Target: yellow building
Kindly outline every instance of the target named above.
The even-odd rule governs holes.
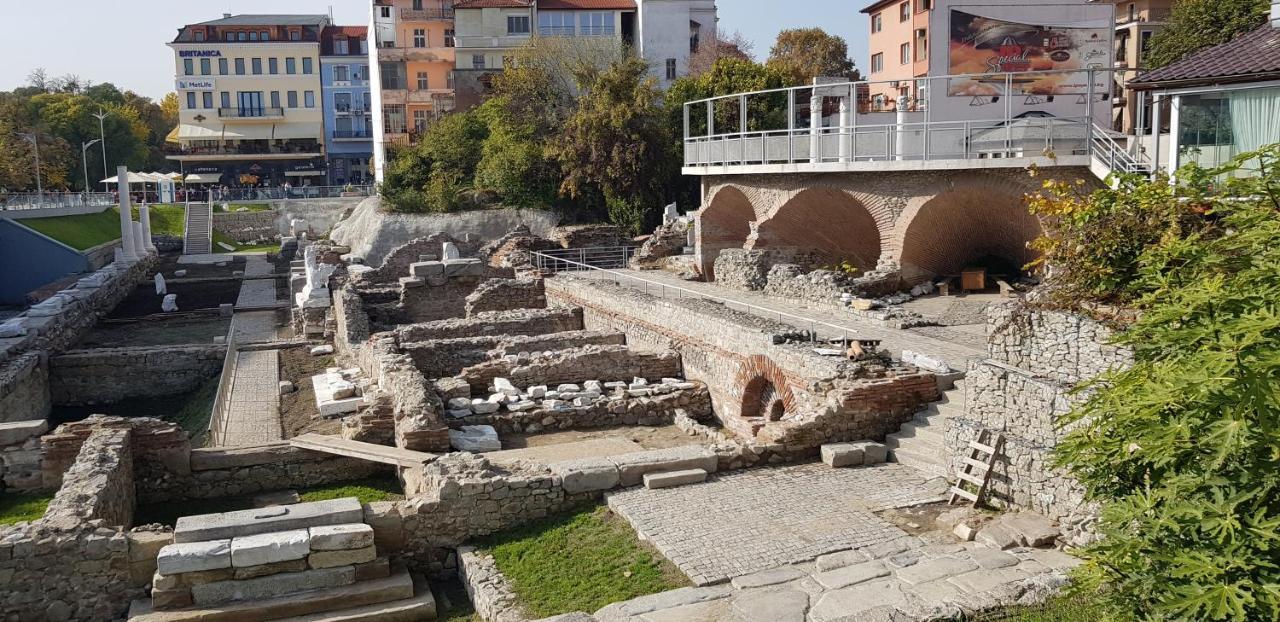
[[[451,0],[374,0],[374,19],[381,87],[381,118],[385,143],[405,144],[422,132],[441,115],[454,110],[454,90],[453,73],[455,61],[454,12]]]
[[[323,114],[320,59],[320,34],[330,21],[325,15],[224,15],[221,19],[184,26],[169,46],[174,52],[176,84],[180,108],[175,148],[168,157],[180,163],[182,170],[228,186],[301,185],[320,182],[325,174]]]

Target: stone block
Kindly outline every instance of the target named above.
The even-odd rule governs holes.
[[[353,523],[355,524],[332,525],[315,527],[310,529],[310,547],[312,551],[331,551],[360,549],[374,545],[374,531],[371,526],[363,523]]]
[[[978,565],[970,560],[953,557],[941,557],[930,560],[924,561],[896,571],[897,578],[907,584],[915,585],[962,574],[978,569]]]
[[[619,485],[620,478],[618,468],[614,463],[604,458],[594,458],[561,462],[550,465],[552,472],[561,477],[563,487],[566,493],[572,494],[577,493],[609,490]]]
[[[733,578],[731,582],[735,588],[740,589],[756,588],[785,583],[803,578],[807,576],[805,572],[793,566],[783,566]]]
[[[305,558],[310,552],[310,535],[307,529],[294,530],[259,534],[233,538],[231,546],[232,566],[238,568],[268,564]]]
[[[969,525],[963,522],[956,525],[953,530],[953,534],[962,541],[974,541],[976,534],[976,530]]]
[[[230,539],[214,539],[216,540],[198,541],[166,545],[159,551],[157,559],[157,569],[160,574],[169,575],[227,568],[232,567]]]
[[[491,414],[497,412],[500,408],[500,404],[496,402],[492,402],[488,400],[478,399],[471,400],[470,410],[477,414]]]
[[[444,275],[444,264],[439,261],[430,260],[410,264],[409,268],[411,276],[425,279],[441,277]]]
[[[702,469],[688,469],[684,470],[661,472],[652,472],[644,474],[643,482],[646,489],[657,489],[681,486],[705,481],[708,473]]]
[[[305,559],[296,559],[292,560],[239,568],[233,568],[233,573],[232,578],[236,580],[245,580],[265,576],[289,572],[299,572],[307,569],[307,563]]]
[[[370,562],[362,563],[354,565],[355,573],[355,580],[358,582],[385,578],[390,576],[390,569],[388,557],[379,557]]]
[[[260,600],[306,591],[340,587],[354,583],[355,572],[352,566],[310,570],[300,572],[276,574],[252,579],[225,581],[196,585],[191,588],[194,603],[201,606],[216,605],[234,602]]]
[[[977,542],[996,549],[1008,549],[1017,547],[1021,545],[1021,539],[1016,533],[998,521],[993,521],[980,529],[974,537]]]
[[[848,444],[861,449],[863,457],[863,464],[868,465],[880,464],[886,462],[888,457],[888,449],[885,445],[871,441],[858,441],[858,442]]]
[[[834,468],[853,466],[861,466],[864,461],[862,446],[851,443],[839,443],[821,445],[821,460],[827,465]]]
[[[511,381],[505,378],[494,378],[494,388],[497,393],[500,393],[506,396],[520,396],[521,392]]]
[[[43,435],[48,431],[48,425],[46,420],[40,418],[39,420],[21,421],[6,423],[0,423],[0,446],[15,445],[23,443],[29,439]]]
[[[403,289],[420,288],[425,286],[427,282],[425,279],[417,277],[401,277],[398,282]]]
[[[715,453],[701,446],[686,446],[675,448],[652,450],[609,457],[611,461],[618,467],[621,486],[637,486],[642,483],[644,474],[657,471],[667,471],[699,468],[709,473],[716,471],[718,459]]]
[[[377,557],[375,547],[371,544],[363,548],[347,550],[318,551],[311,553],[307,559],[309,567],[318,569],[340,567],[372,562]]]
[[[153,588],[151,594],[153,607],[158,610],[163,610],[176,609],[193,605],[192,594],[190,588],[180,587],[171,589],[157,589]]]
[[[460,451],[482,452],[487,451],[496,451],[501,449],[501,444],[496,431],[492,426],[482,425],[484,426],[463,426],[458,430],[449,430],[448,434],[451,446]]]
[[[1020,512],[1013,515],[1006,515],[998,520],[1017,535],[1025,546],[1034,547],[1048,546],[1053,544],[1060,535],[1060,531],[1049,518],[1032,512]]]
[[[889,575],[891,571],[882,561],[874,560],[851,565],[836,569],[818,573],[814,575],[814,579],[820,584],[828,589],[839,589]]]
[[[327,525],[363,522],[364,510],[360,502],[353,496],[339,499],[304,503],[280,507],[246,510],[216,514],[181,517],[177,521],[174,532],[175,543],[193,543],[216,539],[237,537]],[[227,542],[227,567],[230,567],[230,546]]]

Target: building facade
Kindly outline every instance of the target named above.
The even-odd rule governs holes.
[[[1105,0],[1116,6],[1115,59],[1117,97],[1113,100],[1114,116],[1112,129],[1128,134],[1133,134],[1141,115],[1150,119],[1150,109],[1146,110],[1140,115],[1138,111],[1139,104],[1137,92],[1128,88],[1128,82],[1147,68],[1145,58],[1151,38],[1165,26],[1170,15],[1173,0]]]
[[[514,50],[526,44],[532,36],[536,18],[534,0],[459,0],[455,2],[456,26],[456,55],[455,78],[457,104],[460,109],[467,109],[479,104],[491,87],[494,74],[500,72]]]
[[[224,15],[222,19],[183,26],[169,46],[173,51],[179,108],[178,144],[167,157],[177,162],[184,173],[197,173],[228,186],[301,185],[322,183],[326,174],[323,99],[321,79],[321,34],[330,22],[325,15]]]
[[[453,0],[375,0],[373,20],[375,32],[380,89],[380,121],[383,127],[383,140],[391,144],[408,145],[441,115],[454,110],[455,26]]]
[[[716,41],[717,27],[717,11],[715,0],[640,0],[638,18],[638,53],[649,62],[651,74],[665,90],[676,79],[688,74],[689,60],[703,42],[710,43]]]
[[[360,185],[368,183],[372,180],[373,141],[371,108],[372,102],[369,79],[367,26],[329,26],[321,34],[321,79],[323,95],[328,184],[338,186],[349,184]]]
[[[858,103],[863,109],[889,111],[895,110],[898,100],[905,95],[911,103],[923,97],[914,80],[929,75],[929,23],[935,0],[880,0],[861,10],[869,19],[869,31],[870,65],[865,73],[868,80],[877,81],[867,92],[868,100]]]

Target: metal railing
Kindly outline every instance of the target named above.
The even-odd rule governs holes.
[[[806,330],[817,336],[819,328],[828,330],[831,339],[838,339],[847,342],[851,339],[857,339],[858,330],[816,319],[700,292],[694,290],[621,273],[613,269],[592,265],[588,263],[550,254],[562,251],[531,251],[537,266],[546,265],[551,272],[588,272],[605,277],[619,286],[624,284],[652,296],[665,299],[700,299],[718,303],[732,310],[737,310],[767,319],[776,319],[777,323],[789,325],[799,330]],[[567,267],[557,270],[553,267],[562,265]],[[572,251],[579,249],[565,249]]]
[[[218,108],[218,116],[221,118],[277,118],[284,117],[285,113],[284,108],[280,107],[230,107],[228,108]]]
[[[109,206],[117,203],[114,193],[52,192],[42,193],[0,193],[0,210],[24,210],[95,206]]]
[[[533,253],[536,267],[543,271],[553,273],[591,269],[618,269],[627,268],[638,247],[626,246],[622,247],[604,247],[556,249]]]
[[[340,198],[353,196],[366,197],[374,195],[374,187],[369,185],[353,185],[351,186],[295,186],[286,190],[282,187],[258,188],[210,188],[201,190],[191,189],[185,194],[191,201],[204,200],[219,202],[308,199]]]
[[[374,136],[372,130],[364,129],[362,130],[333,130],[332,135],[333,139],[370,139]]]
[[[226,339],[227,350],[212,408],[208,429],[208,446],[219,446],[225,438],[230,419],[229,414],[232,393],[234,386],[234,377],[238,361],[238,347],[236,339],[238,316],[233,313]]]
[[[1093,156],[1103,162],[1107,169],[1114,172],[1129,173],[1150,174],[1153,170],[1153,166],[1140,156],[1136,156],[1118,143],[1104,130],[1094,125],[1091,129],[1091,150]]]

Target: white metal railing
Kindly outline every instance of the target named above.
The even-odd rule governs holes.
[[[1153,166],[1140,156],[1136,156],[1118,143],[1104,130],[1095,125],[1091,129],[1091,151],[1092,155],[1102,161],[1109,171],[1127,173],[1150,174],[1153,170]]]
[[[667,284],[619,272],[613,269],[596,266],[591,264],[548,254],[558,251],[530,251],[535,259],[535,265],[567,266],[553,272],[589,272],[604,277],[618,285],[628,283],[630,287],[662,299],[701,299],[722,304],[727,308],[737,310],[792,326],[800,330],[807,330],[817,337],[819,329],[827,329],[832,339],[839,339],[845,342],[858,338],[856,329],[778,310],[700,292],[687,288]]]
[[[116,203],[115,196],[111,193],[57,192],[46,192],[44,193],[0,193],[0,210],[17,210],[40,209],[92,206],[110,206]]]
[[[227,349],[217,389],[214,400],[208,428],[208,446],[220,446],[226,436],[226,432],[230,421],[229,412],[231,397],[238,358],[236,335],[237,330],[236,321],[237,316],[233,313],[226,339]]]
[[[601,247],[566,249],[557,249],[535,252],[534,257],[536,267],[546,272],[556,273],[566,271],[576,271],[586,269],[617,269],[626,268],[639,247],[624,246],[622,247]]]

